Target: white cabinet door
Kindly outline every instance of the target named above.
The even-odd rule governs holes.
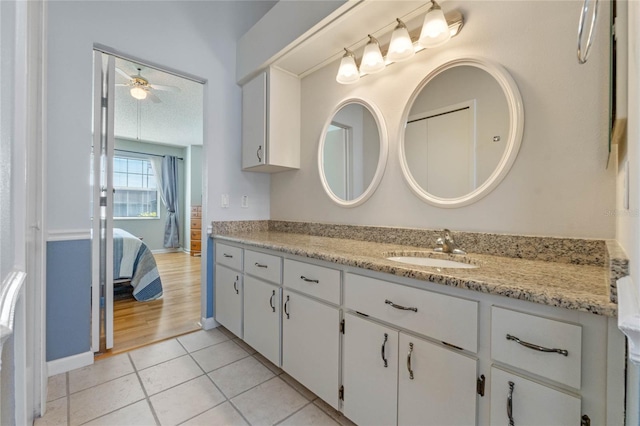
[[[221,265],[217,264],[215,268],[215,320],[221,324],[237,336],[242,338],[242,302],[243,298],[242,289],[242,275],[238,272]]]
[[[397,390],[398,368],[398,331],[377,324],[352,314],[345,314],[345,332],[343,340],[343,379],[344,393],[343,414],[358,425],[380,425],[389,426],[397,424]]]
[[[333,407],[338,408],[339,313],[338,309],[313,300],[309,298],[284,289],[283,294],[282,337],[282,368],[289,374]]]
[[[263,72],[242,87],[242,167],[244,169],[266,164],[267,122],[267,72]]]
[[[276,365],[280,366],[280,314],[281,310],[280,295],[280,288],[246,275],[244,281],[244,341]]]
[[[450,425],[455,426],[476,424],[476,383],[477,361],[467,356],[415,337],[400,333],[400,345],[398,409],[398,425]]]
[[[554,425],[559,426],[580,424],[581,417],[581,403],[580,398],[545,386],[511,373],[492,367],[491,372],[491,425],[509,425],[509,413],[517,426],[536,425]]]

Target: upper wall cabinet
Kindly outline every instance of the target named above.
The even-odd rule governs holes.
[[[267,71],[261,73],[242,87],[242,169],[246,171],[264,172],[271,173],[300,168],[300,81],[297,77],[271,66]]]

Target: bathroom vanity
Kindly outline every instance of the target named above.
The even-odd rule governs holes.
[[[584,259],[577,264],[515,258],[476,253],[461,256],[433,253],[431,247],[403,245],[347,238],[262,230],[228,232],[214,236],[215,319],[356,424],[452,424],[547,424],[623,424],[624,409],[624,338],[616,326],[616,305],[610,302],[608,275],[601,258],[592,264]],[[440,258],[472,263],[476,268],[446,268],[414,265],[386,259],[395,256]]]

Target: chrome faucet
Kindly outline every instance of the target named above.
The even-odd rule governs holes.
[[[444,229],[443,232],[444,232],[443,237],[441,237],[436,240],[436,244],[440,246],[434,249],[435,252],[449,253],[456,254],[466,254],[466,252],[458,248],[453,238],[452,232],[448,229]]]

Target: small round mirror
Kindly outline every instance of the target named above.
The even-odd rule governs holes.
[[[337,106],[325,125],[320,140],[318,156],[320,177],[324,188],[331,199],[341,206],[350,207],[360,205],[370,197],[377,187],[383,175],[388,153],[388,145],[385,125],[377,108],[370,103],[360,99],[350,99],[342,102]]]
[[[470,204],[485,196],[496,187],[505,176],[515,160],[521,143],[524,122],[522,100],[514,80],[502,66],[475,57],[450,61],[432,71],[421,83],[411,97],[403,117],[404,126],[401,130],[401,166],[406,179],[412,190],[426,202],[441,207],[458,207]]]

